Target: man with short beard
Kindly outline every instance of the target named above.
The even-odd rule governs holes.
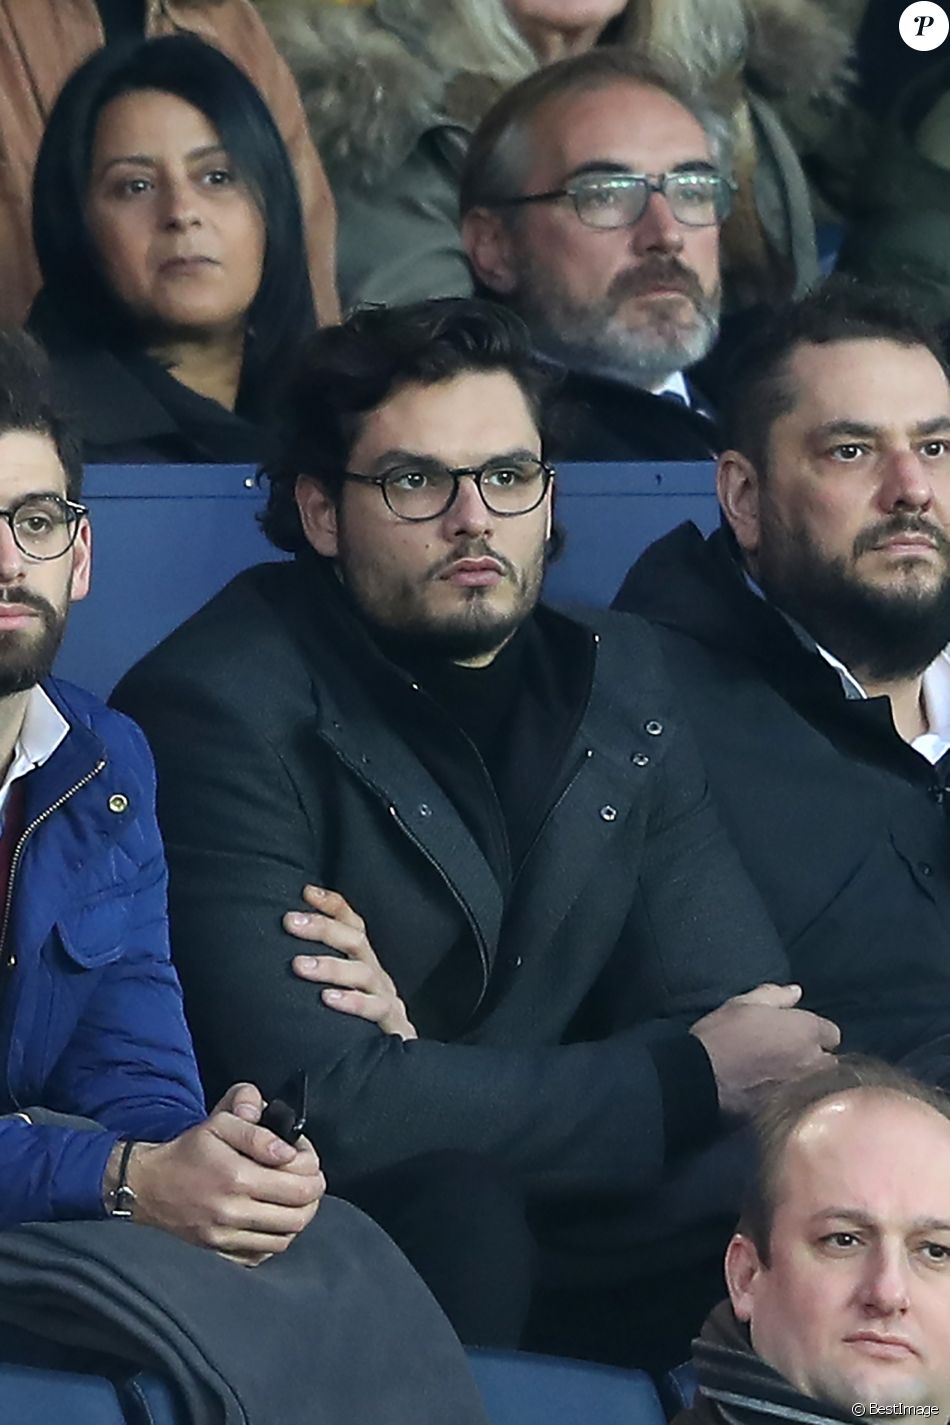
[[[533,1345],[655,1366],[681,1359],[707,1299],[721,1291],[720,1250],[734,1205],[731,1146],[720,1131],[746,1112],[762,1084],[829,1060],[837,1029],[796,1006],[798,988],[761,982],[784,978],[783,956],[716,822],[648,629],[610,612],[568,618],[538,604],[556,478],[541,446],[545,380],[519,318],[486,302],[449,299],[402,309],[366,309],[315,337],[293,393],[289,445],[272,473],[267,531],[295,560],[246,571],[130,673],[114,695],[144,726],[159,765],[159,812],[170,860],[172,935],[206,1083],[223,1083],[237,1063],[270,1087],[301,1066],[309,1070],[315,1127],[334,1187],[374,1214],[407,1252],[467,1343]]]
[[[845,1044],[897,1059],[911,1054],[922,1070],[950,1079],[941,1045],[927,1045],[950,1027],[950,863],[946,806],[950,710],[950,390],[942,348],[934,333],[887,295],[832,279],[822,290],[777,314],[745,350],[733,373],[717,480],[723,526],[707,540],[686,524],[650,547],[631,571],[615,604],[653,622],[698,738],[720,811],[789,951],[793,970],[812,1002],[840,1021]]]
[[[617,46],[597,49],[546,67],[507,91],[482,122],[470,144],[461,185],[462,239],[477,280],[486,293],[512,307],[526,320],[538,351],[567,369],[553,441],[555,457],[580,460],[706,459],[718,448],[715,426],[686,373],[709,353],[718,336],[720,308],[719,240],[732,195],[729,124],[705,102],[656,66]]]
[[[324,1185],[313,1149],[304,1140],[295,1151],[255,1125],[264,1103],[251,1084],[233,1086],[208,1120],[168,950],[164,895],[165,867],[152,805],[153,769],[140,732],[93,697],[50,677],[71,601],[84,597],[89,587],[91,537],[87,509],[77,501],[82,475],[78,442],[53,403],[48,369],[39,348],[23,334],[0,332],[0,902],[0,956],[4,1003],[0,1046],[0,1224],[96,1217],[115,1211],[250,1262],[284,1248],[316,1210]],[[266,1233],[227,1179],[238,1170],[253,1177],[275,1220]],[[104,1131],[93,1134],[68,1122],[46,1123],[49,1110],[94,1119]]]

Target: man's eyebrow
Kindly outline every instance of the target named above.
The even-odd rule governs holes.
[[[944,431],[950,430],[950,414],[945,414],[920,422],[913,427],[913,434],[920,436],[925,436]]]
[[[101,177],[114,167],[124,165],[145,167],[153,169],[159,166],[159,161],[153,154],[134,154],[117,155],[106,162],[99,171]],[[226,155],[226,148],[219,143],[196,147],[186,153],[186,160],[190,162],[202,159],[217,154]]]
[[[886,433],[887,427],[845,418],[824,423],[814,428],[813,436],[818,439],[842,438],[851,437],[872,439]],[[915,424],[911,429],[912,434],[919,437],[950,430],[950,414],[933,417]]]
[[[46,489],[32,490],[16,496],[11,499],[10,504],[4,508],[9,509],[19,508],[22,504],[45,500],[67,501],[67,496],[61,491]]]
[[[875,1221],[866,1213],[855,1207],[833,1205],[813,1214],[811,1220],[816,1223],[832,1221],[846,1221],[855,1225],[868,1226],[876,1226]]]
[[[384,452],[372,462],[371,471],[376,472],[383,469],[405,464],[436,465],[446,468],[451,468],[446,461],[430,452],[423,452],[397,447]],[[480,466],[491,462],[527,459],[536,460],[540,458],[537,452],[526,447],[518,447],[493,453],[475,461],[465,463]]]
[[[860,421],[845,418],[826,422],[815,427],[812,432],[813,437],[820,440],[842,437],[875,438],[883,433],[883,427]]]
[[[845,1206],[832,1206],[814,1214],[811,1220],[815,1224],[837,1222],[847,1223],[859,1227],[878,1230],[880,1225],[878,1221],[859,1209]],[[914,1232],[934,1232],[950,1233],[950,1220],[932,1217],[925,1217],[912,1220],[909,1225]]]
[[[595,175],[614,176],[643,176],[658,171],[648,167],[633,168],[628,165],[609,160],[594,159],[584,163],[571,170],[566,177],[565,182],[578,177]],[[679,162],[666,171],[670,173],[718,173],[716,166],[708,159],[697,158]]]
[[[916,1231],[950,1233],[950,1220],[935,1218],[923,1218],[913,1220],[912,1226]]]

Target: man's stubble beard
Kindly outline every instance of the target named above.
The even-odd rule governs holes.
[[[950,540],[940,529],[912,515],[895,515],[857,536],[852,551],[852,562],[820,553],[803,529],[792,529],[772,513],[763,501],[757,580],[772,604],[800,623],[822,648],[835,655],[854,675],[859,673],[874,682],[886,682],[919,676],[950,642]],[[855,569],[861,553],[893,534],[924,530],[934,541],[943,566],[939,584],[921,587],[918,580],[907,579],[901,585],[886,587],[862,580]]]
[[[541,265],[526,251],[513,304],[529,326],[535,345],[544,355],[575,371],[616,379],[645,390],[656,390],[676,372],[689,369],[708,355],[718,336],[722,289],[706,294],[694,272],[674,258],[656,258],[619,273],[598,303],[580,306],[551,281]],[[623,318],[623,307],[666,279],[684,292],[682,297],[655,297],[639,309],[641,319],[633,326]],[[692,319],[685,323],[679,316],[688,302]]]
[[[0,596],[0,601],[22,604],[36,610],[40,617],[40,630],[32,636],[25,630],[0,630],[0,698],[28,690],[50,674],[64,635],[68,604],[59,609],[40,595],[20,589]]]
[[[384,600],[356,572],[348,554],[345,537],[341,538],[337,566],[342,582],[371,632],[381,634],[391,652],[396,645],[408,658],[417,653],[429,658],[458,662],[483,658],[500,650],[529,617],[538,603],[544,571],[544,551],[540,552],[538,560],[519,575],[513,564],[482,540],[472,540],[454,549],[415,582],[406,579],[392,586]],[[423,591],[437,580],[442,569],[460,559],[488,557],[500,561],[508,583],[517,592],[506,613],[493,610],[486,596],[490,591],[477,588],[466,589],[461,606],[451,613],[436,615],[427,608]]]

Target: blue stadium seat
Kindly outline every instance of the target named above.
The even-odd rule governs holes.
[[[281,556],[265,540],[254,518],[264,502],[250,467],[92,466],[87,471],[85,497],[92,509],[94,553],[93,586],[89,598],[73,609],[56,672],[105,696],[129,667],[245,566]],[[684,519],[693,519],[706,530],[718,519],[712,464],[594,465],[565,466],[559,469],[556,514],[568,533],[565,553],[548,572],[547,594],[553,601],[608,605],[631,563],[646,545]]]
[[[621,1369],[579,1361],[520,1352],[469,1350],[468,1355],[491,1425],[665,1425],[665,1415],[656,1389],[650,1377],[641,1371]]]
[[[124,1425],[182,1425],[183,1418],[166,1382],[146,1372],[131,1373],[128,1364],[108,1356],[50,1341],[22,1329],[0,1324],[0,1421],[14,1425]]]
[[[660,1393],[668,1416],[672,1419],[682,1410],[690,1408],[694,1401],[699,1386],[692,1363],[687,1362],[669,1371],[663,1379],[660,1386]]]
[[[14,1425],[49,1425],[53,1422],[67,1422],[71,1425],[129,1425],[112,1384],[105,1378],[84,1374],[8,1364],[1,1364],[0,1369],[0,1418]]]
[[[122,1363],[52,1343],[13,1328],[0,1327],[0,1421],[17,1425],[143,1425],[183,1425],[184,1416],[166,1382],[146,1371],[129,1375]],[[640,1371],[628,1371],[583,1362],[517,1352],[470,1350],[469,1358],[491,1425],[619,1425],[664,1425],[665,1419],[659,1396],[650,1378]]]

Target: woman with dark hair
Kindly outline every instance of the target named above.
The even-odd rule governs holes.
[[[44,284],[28,323],[49,350],[62,391],[79,421],[87,461],[259,461],[267,456],[279,384],[298,344],[315,327],[297,189],[286,150],[265,103],[242,71],[219,51],[189,34],[102,49],[75,72],[56,101],[38,156],[33,189],[33,236]]]
[[[300,191],[314,300],[322,323],[338,321],[339,309],[335,284],[335,209],[327,178],[311,141],[296,84],[273,44],[252,0],[0,0],[0,251],[3,255],[3,281],[0,285],[0,326],[21,325],[41,284],[30,234],[30,189],[40,141],[56,99],[67,78],[100,47],[176,33],[195,33],[227,54],[249,76],[270,109],[291,157]]]

